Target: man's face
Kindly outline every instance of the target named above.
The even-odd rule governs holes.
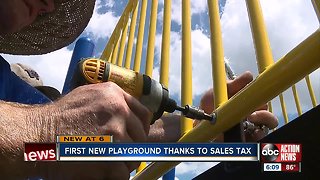
[[[1,0],[0,7],[0,35],[3,34],[12,33],[16,32],[20,30],[24,27],[29,25],[36,19],[39,14],[43,13],[52,12],[54,9],[54,0]]]

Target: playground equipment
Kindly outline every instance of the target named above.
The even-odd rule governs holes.
[[[309,74],[316,70],[320,65],[320,31],[317,30],[301,43],[276,62],[274,63],[266,29],[263,18],[259,0],[246,0],[247,7],[255,48],[257,62],[260,75],[251,83],[235,96],[228,100],[226,82],[226,77],[224,61],[224,55],[222,41],[218,0],[208,0],[209,20],[210,18],[212,74],[215,99],[215,113],[217,117],[215,125],[203,120],[197,127],[192,129],[192,120],[185,117],[181,118],[181,137],[179,142],[206,142],[216,137],[217,135],[226,131],[240,122],[249,114],[262,104],[269,103],[269,109],[272,113],[272,107],[271,100],[279,95],[283,117],[286,125],[289,121],[283,96],[282,94],[286,89],[291,88],[293,93],[298,115],[302,115],[302,111],[295,83],[304,78],[306,82],[313,107],[317,106],[316,99],[312,87]],[[100,58],[108,62],[130,69],[132,59],[134,60],[132,69],[137,72],[140,72],[141,62],[143,49],[142,47],[144,39],[147,10],[150,10],[150,18],[146,59],[145,74],[151,77],[154,63],[155,34],[156,32],[158,0],[152,0],[151,8],[147,8],[148,0],[130,0],[128,3]],[[192,103],[192,88],[191,23],[190,0],[182,0],[182,46],[181,55],[182,59],[181,84],[181,107]],[[169,85],[170,38],[171,16],[171,0],[165,0],[164,5],[163,24],[161,54],[160,65],[160,83],[168,87]],[[144,163],[140,167],[134,179],[157,179],[174,167],[180,162],[152,162],[146,168]],[[135,56],[132,57],[134,44],[136,25],[139,13],[140,14],[138,30],[137,41],[135,48]],[[320,19],[320,2],[316,0],[312,0],[313,5],[319,19]],[[91,57],[90,53],[86,53],[85,57]],[[244,106],[243,99],[247,99]],[[170,175],[174,174],[173,170]],[[141,5],[139,12],[139,4]]]

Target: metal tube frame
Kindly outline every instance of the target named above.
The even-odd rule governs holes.
[[[211,54],[212,68],[212,72],[214,95],[215,109],[221,105],[228,100],[227,87],[226,78],[227,80],[225,68],[224,57],[222,38],[221,27],[220,23],[219,4],[218,0],[208,0],[208,5],[210,21],[210,26],[211,34],[210,38],[211,42]]]
[[[250,25],[254,42],[254,44],[259,72],[260,73],[261,73],[266,70],[269,66],[273,64],[274,62],[270,45],[266,28],[264,21],[261,7],[260,2],[259,0],[246,0],[247,8],[249,17]],[[286,109],[286,105],[281,92],[279,96],[282,112],[285,123],[288,123],[288,117]],[[300,104],[296,105],[300,107]]]
[[[311,35],[277,62],[273,64],[272,55],[265,26],[263,21],[260,4],[258,0],[246,0],[255,47],[260,74],[257,78],[228,101],[225,100],[226,92],[225,74],[223,60],[223,49],[222,44],[218,10],[218,0],[208,0],[210,19],[213,68],[214,85],[218,88],[215,101],[219,102],[215,111],[216,118],[215,125],[203,120],[196,128],[192,129],[192,121],[187,121],[187,123],[183,123],[182,132],[183,135],[178,142],[206,142],[214,138],[241,121],[245,117],[263,104],[269,101],[269,109],[272,113],[272,109],[270,100],[280,94],[280,102],[283,97],[281,93],[298,81],[305,77],[308,87],[311,99],[313,99],[314,95],[308,74],[320,67],[320,32],[318,29]],[[182,100],[182,105],[188,104],[192,104],[192,91],[191,80],[192,74],[191,25],[190,1],[186,0],[181,2],[183,7],[182,16]],[[130,68],[131,55],[129,46],[131,37],[133,42],[135,27],[138,10],[138,0],[133,0],[129,2],[123,14],[128,14],[121,17],[101,57],[103,59],[110,59],[113,52],[109,50],[116,46],[115,42],[119,42],[121,31],[123,35],[128,27],[129,13],[133,11],[130,30],[125,67]],[[136,175],[133,179],[153,179],[158,178],[163,174],[180,163],[178,162],[153,162]],[[165,13],[163,34],[168,33],[167,35],[163,35],[164,39],[162,47],[170,46],[170,16],[166,17],[169,12]],[[168,77],[167,69],[168,65],[164,62],[162,75],[160,77],[164,78]],[[319,10],[320,5],[319,1],[312,0],[319,19]],[[299,102],[295,86],[291,87],[296,100],[294,101]],[[160,58],[169,60],[169,53],[164,53]],[[165,10],[170,11],[171,0],[169,4],[165,3]],[[222,78],[217,79],[216,76],[224,76],[224,83]],[[122,41],[126,38],[121,37],[120,49],[121,49]],[[244,106],[242,100],[246,98],[246,103]],[[298,112],[299,113],[298,103],[296,103]],[[314,107],[316,102],[312,100]]]
[[[122,32],[120,46],[119,55],[117,65],[121,67],[122,65],[123,67],[123,61],[125,49],[127,36],[128,31],[128,27],[129,23],[127,21],[124,29]],[[130,14],[126,15],[129,16],[129,15]]]
[[[141,61],[142,49],[144,34],[145,24],[146,14],[147,4],[148,0],[142,0],[142,3],[140,13],[139,27],[137,39],[136,50],[135,54],[134,65],[133,70],[137,72],[140,72]]]
[[[181,63],[182,67],[181,72],[181,102],[182,106],[184,106],[188,104],[192,104],[192,63],[191,30],[191,5],[190,0],[183,0],[182,3],[182,47],[181,51],[182,53],[181,58]],[[189,130],[193,128],[193,122],[191,119],[181,116],[181,130],[180,130],[182,135],[189,131]]]
[[[160,83],[161,83],[168,88],[169,80],[169,72],[170,52],[170,45],[171,17],[171,0],[168,0],[164,1],[164,11],[163,24],[163,28],[161,52],[160,79]]]
[[[281,59],[271,66],[258,76],[256,80],[251,83],[230,99],[215,110],[216,116],[216,123],[212,124],[206,121],[203,121],[197,126],[182,137],[178,142],[206,142],[211,139],[213,139],[219,134],[225,131],[241,121],[245,117],[263,104],[271,100],[289,87],[303,78],[308,74],[320,67],[320,31],[318,30],[310,36]],[[134,177],[134,179],[156,179],[169,170],[181,162],[153,162],[147,166],[144,170]],[[243,103],[243,99],[247,99],[245,105]]]
[[[124,29],[125,25],[128,21],[129,20],[129,16],[121,16],[115,28],[115,29],[110,37],[108,42],[103,51],[101,57],[100,55],[100,59],[102,59],[106,61],[109,60],[112,52],[111,49],[115,46],[115,42],[120,38],[121,30]],[[132,0],[130,1],[129,1],[124,11],[123,10],[123,14],[128,14],[132,11],[133,7],[136,7],[138,2],[138,0]]]
[[[151,11],[150,21],[149,30],[148,43],[146,59],[146,65],[145,74],[151,77],[152,77],[153,67],[154,63],[154,59],[155,41],[156,32],[157,18],[158,0],[152,0]]]
[[[130,69],[132,54],[134,38],[135,34],[136,24],[137,17],[139,5],[139,1],[138,1],[135,8],[134,7],[133,12],[130,25],[130,29],[128,42],[126,55],[125,64],[125,68]]]

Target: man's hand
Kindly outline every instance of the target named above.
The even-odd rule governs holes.
[[[46,177],[48,172],[59,180],[59,177],[69,179],[94,179],[98,178],[123,179],[128,179],[131,171],[138,167],[139,162],[112,162],[108,163],[102,162],[79,162],[75,163],[71,162],[39,162],[36,164],[23,162],[22,150],[23,148],[23,142],[54,142],[56,135],[100,135],[111,134],[115,142],[146,142],[149,131],[150,122],[152,115],[149,110],[115,84],[111,82],[83,86],[74,90],[67,95],[56,102],[47,105],[31,106],[20,105],[18,104],[14,107],[7,104],[6,107],[8,111],[15,109],[20,114],[1,113],[9,118],[0,120],[7,121],[13,120],[21,125],[14,127],[7,127],[8,130],[3,131],[6,135],[1,136],[13,139],[9,140],[4,138],[0,141],[2,149],[0,158],[2,163],[1,168],[4,172],[8,169],[7,174],[2,174],[4,175],[27,178],[36,174],[41,177]],[[21,138],[14,139],[19,131]],[[9,160],[12,166],[7,165]],[[19,119],[16,118],[19,114]],[[13,150],[16,151],[12,154]]]
[[[134,98],[125,92],[115,84],[111,82],[84,86],[83,86],[76,89],[53,105],[55,111],[61,112],[63,118],[59,120],[58,127],[60,127],[56,134],[93,134],[97,135],[104,134],[108,134],[113,135],[114,142],[145,142],[149,133],[150,121],[152,116],[151,112]],[[104,177],[120,179],[127,178],[128,180],[130,172],[139,166],[139,162],[111,162],[107,163],[103,162],[98,163],[94,162],[88,163],[68,163],[66,162],[58,164],[60,171],[64,176],[68,176],[72,179],[83,178],[102,178]]]
[[[180,132],[180,116],[176,115],[168,114],[162,117],[161,119],[156,121],[151,127],[148,139],[149,141],[174,142],[178,140],[181,137]],[[251,122],[257,125],[264,125],[270,129],[275,128],[278,124],[277,118],[271,113],[267,111],[267,105],[263,105],[250,115],[246,118]],[[227,83],[228,94],[230,98],[253,80],[253,76],[250,72],[246,72],[234,80]],[[213,93],[213,89],[210,89],[205,93],[201,99],[200,105],[200,109],[203,109],[205,112],[210,114],[214,110]],[[246,141],[256,141],[260,139],[265,136],[264,132],[260,129],[256,129],[253,134],[246,134]],[[214,140],[219,142],[223,142],[223,133]],[[194,123],[194,127],[201,121],[195,120]]]
[[[148,138],[149,143],[150,142],[176,142],[181,137],[180,126],[180,117],[182,116],[175,114],[171,114],[167,113],[169,114],[164,114],[159,120],[155,121],[155,123],[150,126],[150,130]]]
[[[247,120],[257,125],[264,125],[270,129],[277,127],[278,123],[278,121],[276,117],[271,113],[267,110],[268,108],[266,104],[265,104],[250,115],[247,118]],[[229,99],[231,97],[253,80],[253,75],[249,72],[245,72],[245,73],[235,79],[236,80],[229,81],[227,85]],[[210,89],[205,93],[200,102],[200,108],[204,110],[206,113],[210,113],[214,110],[213,93],[213,89]],[[266,135],[263,131],[262,129],[257,129],[252,133],[254,134],[246,134],[246,141],[256,141],[262,138]],[[222,142],[223,140],[223,134],[221,134],[221,135],[217,137],[215,141],[219,141]],[[200,122],[199,121],[195,121],[195,125]]]
[[[133,97],[128,94],[115,84],[111,82],[82,86],[76,89],[58,101],[47,107],[52,112],[58,114],[55,118],[56,122],[60,128],[56,130],[56,134],[77,134],[81,135],[86,134],[92,134],[96,135],[105,134],[112,134],[115,142],[145,142],[148,132],[149,132],[150,122],[152,116],[151,112]]]

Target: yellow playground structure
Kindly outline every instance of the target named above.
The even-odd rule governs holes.
[[[215,98],[215,105],[216,123],[212,124],[207,121],[203,121],[193,129],[192,120],[182,117],[181,124],[181,137],[179,142],[207,142],[215,138],[217,135],[226,131],[237,124],[258,107],[265,103],[269,103],[269,109],[272,113],[272,107],[271,100],[279,97],[284,119],[286,125],[289,121],[284,100],[282,93],[290,87],[292,90],[298,114],[301,116],[302,112],[295,83],[305,78],[313,107],[317,106],[316,98],[310,81],[309,74],[318,69],[320,65],[320,33],[319,29],[312,34],[301,43],[276,62],[274,61],[271,50],[259,0],[246,0],[247,9],[249,17],[259,73],[256,79],[237,94],[229,100],[227,95],[226,76],[224,60],[224,52],[222,38],[218,0],[208,0],[208,12],[210,22],[211,55],[212,75]],[[139,72],[142,58],[145,29],[148,29],[148,41],[146,55],[146,61],[145,74],[152,76],[152,72],[154,67],[154,54],[157,19],[158,0],[129,0],[127,5],[114,30],[106,46],[101,58],[111,63],[130,68],[132,58],[134,60],[133,70]],[[190,0],[182,0],[182,19],[181,80],[181,106],[192,104],[192,59],[191,28],[191,9]],[[160,66],[160,82],[167,87],[169,86],[170,42],[171,18],[171,0],[164,0],[164,11],[162,21],[162,38]],[[180,162],[152,162],[147,166],[141,165],[134,179],[157,179],[174,167]],[[320,0],[312,0],[315,11],[320,20]],[[146,13],[150,14],[150,22],[146,22]],[[152,3],[149,9],[147,7],[148,1]],[[149,28],[144,27],[149,24]],[[137,28],[138,33],[134,32]],[[245,98],[245,104],[242,102]],[[133,51],[135,45],[135,53]],[[252,94],[255,94],[254,99]]]

